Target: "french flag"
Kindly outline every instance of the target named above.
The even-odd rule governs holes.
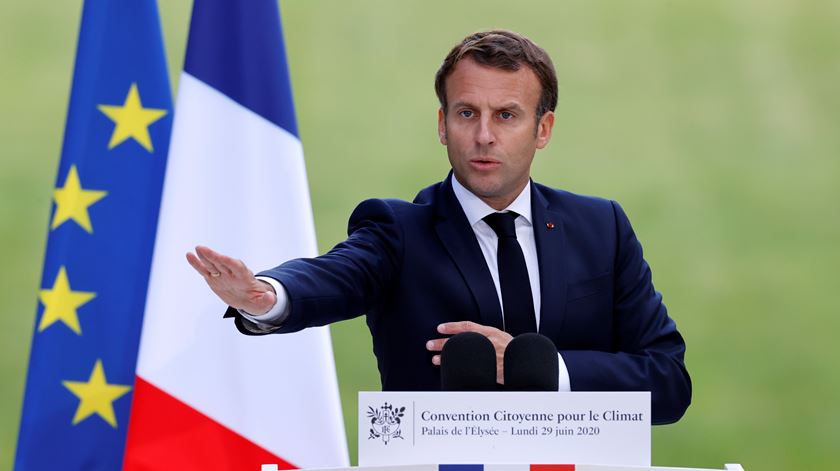
[[[296,334],[256,337],[241,336],[230,321],[221,317],[225,308],[185,260],[184,253],[202,244],[240,259],[257,271],[293,258],[316,256],[317,250],[301,142],[298,136],[277,0],[195,0],[184,69],[181,75],[148,289],[125,456],[124,469],[259,469],[263,463],[279,463],[282,469],[348,466],[348,455],[329,333],[326,328],[309,329]]]

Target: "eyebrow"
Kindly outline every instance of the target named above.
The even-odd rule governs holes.
[[[499,110],[510,110],[520,112],[524,109],[516,102],[508,102],[494,109]],[[476,108],[476,106],[471,103],[464,101],[458,101],[451,104],[451,108],[465,107],[470,108]]]
[[[518,111],[523,111],[523,108],[516,102],[510,102],[505,104],[504,105],[497,109]]]
[[[474,108],[474,106],[470,103],[463,101],[458,101],[450,104],[450,107],[454,109],[454,108],[463,107]]]

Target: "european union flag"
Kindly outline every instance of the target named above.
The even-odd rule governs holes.
[[[135,377],[135,368],[172,119],[171,97],[155,0],[87,0],[84,4],[68,116],[49,225],[49,234],[38,304],[15,466],[19,470],[59,469],[112,470],[121,468]]]

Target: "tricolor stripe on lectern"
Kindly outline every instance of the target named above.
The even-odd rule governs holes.
[[[197,0],[194,4],[184,70],[180,80],[172,138],[149,285],[137,371],[137,380],[126,451],[125,469],[225,469],[236,470],[259,469],[262,463],[280,463],[282,467],[338,467],[349,463],[328,329],[320,328],[282,336],[248,337],[238,333],[230,320],[221,317],[225,307],[185,261],[184,254],[199,243],[241,259],[254,271],[297,257],[317,255],[301,142],[298,138],[276,0],[223,1]]]
[[[55,470],[115,470],[121,467],[134,385],[136,360],[172,120],[171,97],[155,0],[85,0],[83,10],[69,107],[57,181],[53,193],[54,207],[48,224],[48,237],[22,415],[14,468],[20,471]]]
[[[437,471],[576,471],[575,464],[440,464]]]

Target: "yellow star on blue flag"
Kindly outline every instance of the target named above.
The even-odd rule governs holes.
[[[57,205],[50,229],[55,229],[65,222],[72,220],[89,233],[93,233],[93,229],[88,211],[89,207],[103,198],[107,195],[106,191],[83,189],[76,165],[72,165],[63,186],[54,190],[54,200]]]
[[[89,417],[96,414],[113,427],[117,428],[117,421],[114,411],[113,402],[130,391],[131,387],[127,385],[108,384],[102,361],[98,359],[87,382],[77,381],[63,381],[62,384],[79,399],[79,404],[71,423],[75,425]]]
[[[87,303],[95,297],[97,293],[71,290],[66,268],[62,266],[51,289],[42,289],[39,294],[39,299],[45,307],[37,330],[41,332],[55,323],[60,321],[78,335],[82,334],[77,312],[78,308]]]
[[[168,112],[164,109],[144,108],[142,104],[138,88],[136,83],[132,83],[122,106],[99,105],[98,109],[114,122],[115,126],[108,145],[108,149],[112,149],[129,138],[133,139],[149,152],[153,152],[153,147],[148,129],[150,125],[161,118]]]

